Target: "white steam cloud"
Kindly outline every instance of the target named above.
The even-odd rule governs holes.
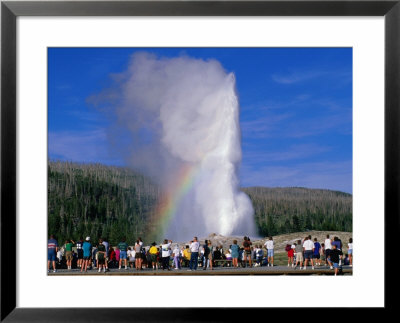
[[[235,92],[235,78],[232,73],[227,74],[219,62],[215,60],[206,61],[188,57],[160,58],[148,53],[138,53],[133,55],[127,71],[115,77],[118,85],[113,91],[107,91],[95,97],[97,103],[106,99],[114,100],[112,112],[116,120],[116,129],[128,131],[131,140],[123,145],[115,136],[113,141],[123,147],[131,166],[157,178],[166,192],[173,192],[179,188],[179,178],[182,169],[191,169],[193,176],[190,187],[175,201],[174,215],[164,235],[176,241],[180,241],[196,236],[206,236],[212,233],[227,235],[237,234],[244,235],[255,235],[255,229],[252,204],[247,195],[240,190],[237,172],[241,159],[241,143],[239,121],[239,108],[237,96]]]

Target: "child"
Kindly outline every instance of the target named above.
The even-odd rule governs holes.
[[[129,260],[129,264],[132,269],[133,267],[134,262],[135,264],[135,251],[130,248],[132,247],[128,247],[127,255]]]
[[[287,244],[285,250],[286,252],[287,250],[288,262],[288,267],[290,267],[290,264],[293,268],[294,266],[293,258],[294,256],[294,251],[290,244]]]
[[[64,256],[62,255],[62,251],[60,248],[57,252],[57,255],[58,263],[57,263],[61,269],[62,258]]]
[[[339,263],[342,257],[342,251],[336,247],[338,246],[334,244],[332,246],[333,249],[331,250],[330,257],[330,262],[333,264],[335,276],[337,276],[337,275],[339,268]]]

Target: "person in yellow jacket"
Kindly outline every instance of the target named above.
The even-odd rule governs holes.
[[[157,257],[158,251],[157,247],[155,242],[153,242],[149,250],[150,255],[151,259],[152,265],[153,270],[158,269]]]
[[[183,250],[183,254],[185,265],[185,267],[187,267],[190,261],[191,257],[191,253],[189,247],[189,245],[186,245],[184,252]]]

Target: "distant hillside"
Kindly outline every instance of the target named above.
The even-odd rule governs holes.
[[[249,196],[252,201],[255,212],[255,219],[259,234],[263,236],[267,236],[279,234],[312,230],[352,231],[352,195],[347,193],[336,191],[315,189],[299,188],[295,187],[291,188],[279,188],[251,187],[242,189]]]
[[[102,237],[107,237],[112,241],[118,241],[124,236],[132,240],[140,236],[145,236],[148,231],[149,219],[157,202],[159,194],[158,187],[144,176],[126,168],[105,166],[100,164],[84,164],[65,162],[48,162],[48,232],[56,234],[59,240],[63,241],[67,238],[77,239],[81,236]]]
[[[98,164],[83,164],[67,162],[59,162],[49,161],[48,166],[48,233],[56,234],[57,238],[62,242],[67,238],[77,239],[81,236],[90,236],[94,238],[105,236],[109,238],[110,242],[117,243],[124,235],[131,242],[141,235],[145,241],[150,242],[154,222],[152,218],[161,193],[157,185],[148,178],[129,169]],[[251,198],[255,211],[255,218],[259,236],[265,236],[310,230],[321,230],[352,231],[352,196],[346,193],[323,190],[316,190],[301,188],[276,188],[252,187],[243,189]]]

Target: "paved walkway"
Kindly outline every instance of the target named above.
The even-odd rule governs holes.
[[[60,269],[54,274],[51,270],[48,275],[52,276],[67,275],[85,275],[104,276],[117,275],[122,276],[129,275],[127,276],[146,275],[334,275],[334,271],[325,266],[316,266],[314,270],[312,270],[310,265],[306,270],[284,266],[275,266],[273,267],[256,267],[248,268],[216,267],[212,270],[204,270],[200,267],[195,271],[188,271],[188,268],[183,268],[178,270],[172,269],[169,271],[160,269],[156,270],[150,269],[144,269],[140,271],[130,268],[126,270],[123,267],[121,270],[117,269],[110,269],[109,272],[104,273],[103,270],[100,274],[97,269],[89,270],[85,273],[82,273],[77,269],[68,270],[64,269]],[[343,275],[352,275],[352,267],[348,266],[343,266]]]

